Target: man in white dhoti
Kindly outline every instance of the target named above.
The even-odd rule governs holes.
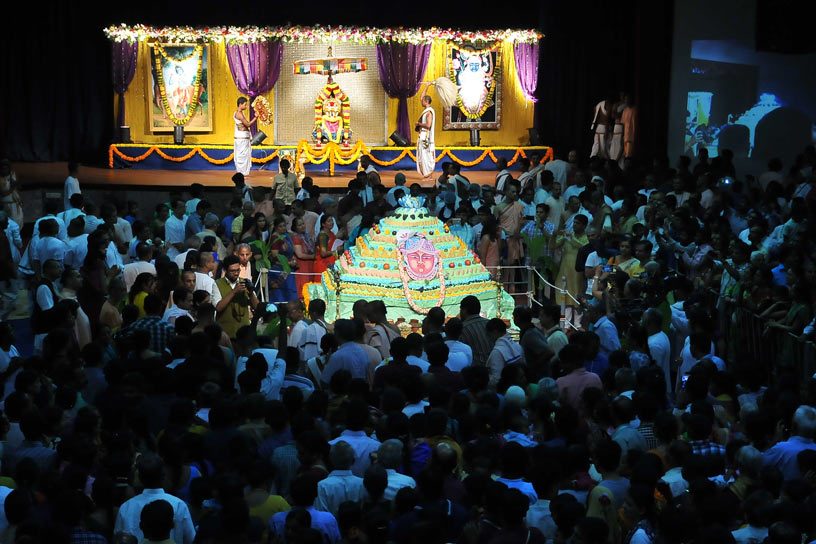
[[[247,119],[244,113],[248,107],[248,99],[244,97],[240,97],[237,101],[237,110],[234,114],[233,118],[234,122],[234,163],[236,170],[245,176],[249,175],[251,168],[251,136],[250,127],[257,119],[257,117],[250,120]]]
[[[416,153],[417,163],[417,170],[422,176],[424,180],[430,179],[433,173],[435,166],[435,146],[434,142],[435,120],[435,111],[431,106],[432,100],[430,96],[426,95],[422,97],[421,104],[425,107],[416,124],[415,129],[419,134]]]
[[[611,138],[613,127],[613,105],[611,100],[603,100],[595,106],[594,114],[592,124],[592,129],[594,136],[591,157],[609,158],[609,142]]]

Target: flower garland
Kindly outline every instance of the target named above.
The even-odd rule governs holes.
[[[436,28],[384,28],[345,26],[308,26],[246,27],[222,26],[197,28],[188,26],[174,27],[156,27],[140,24],[131,26],[122,24],[108,27],[103,30],[107,38],[115,42],[127,41],[131,43],[139,41],[155,40],[167,43],[214,42],[224,41],[230,44],[253,43],[272,40],[287,43],[332,43],[336,42],[362,44],[395,43],[426,44],[438,39],[464,44],[491,42],[536,43],[544,36],[539,31],[526,29],[514,29],[467,31]]]
[[[255,111],[259,120],[265,124],[269,124],[271,119],[271,109],[270,105],[268,101],[263,95],[259,95],[254,99],[252,103],[252,107]]]
[[[174,125],[183,126],[187,124],[194,115],[199,104],[199,96],[202,72],[203,60],[203,46],[199,45],[194,46],[194,54],[198,55],[197,65],[195,77],[193,84],[193,91],[190,104],[185,117],[181,118],[177,118],[170,108],[167,97],[163,74],[161,58],[169,59],[160,44],[154,44],[153,49],[159,54],[154,54],[157,80],[159,88],[161,102],[165,113],[168,118]]]
[[[415,312],[424,315],[429,313],[430,308],[423,308],[417,305],[412,297],[409,285],[410,280],[401,255],[398,249],[396,250],[396,259],[398,264],[399,272],[403,287],[403,291],[410,308]],[[438,266],[437,277],[440,283],[439,292],[439,296],[433,307],[440,307],[444,302],[446,295],[446,287],[441,259],[439,259]]]
[[[460,93],[457,93],[457,106],[464,115],[469,119],[473,120],[478,119],[494,104],[493,97],[495,93],[496,83],[501,81],[501,60],[500,53],[497,49],[498,43],[485,49],[468,51],[472,55],[480,55],[496,51],[496,61],[493,68],[493,82],[488,89],[488,93],[483,102],[478,112],[472,113],[465,108]],[[452,62],[448,62],[449,68],[449,77],[456,85],[456,76]],[[448,59],[452,58],[453,43],[448,43]]]

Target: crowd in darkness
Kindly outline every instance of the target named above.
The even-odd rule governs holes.
[[[582,158],[574,151],[545,162],[534,156],[511,164],[499,159],[495,183],[478,186],[456,163],[445,163],[433,188],[409,185],[400,173],[388,189],[368,156],[342,195],[328,195],[307,178],[297,179],[284,159],[275,178],[236,174],[227,208],[217,210],[199,184],[148,211],[133,203],[93,202],[82,193],[80,166],[71,162],[63,199],[26,226],[15,173],[7,160],[0,164],[0,315],[6,317],[28,292],[33,346],[18,345],[14,321],[0,321],[0,543],[133,543],[442,544],[586,544],[739,543],[798,544],[816,539],[816,383],[803,361],[816,331],[816,151],[811,145],[790,165],[773,158],[764,172],[738,172],[730,152],[646,163]],[[342,320],[321,300],[302,301],[303,289],[407,196],[423,196],[428,210],[449,226],[513,294],[532,293],[506,319],[484,314],[477,297],[463,297],[456,315],[433,307],[422,320],[420,329],[404,336],[380,300],[359,300]],[[740,325],[746,316],[761,325],[751,343]],[[748,348],[758,342],[775,346],[761,355]],[[528,282],[524,266],[541,273]]]

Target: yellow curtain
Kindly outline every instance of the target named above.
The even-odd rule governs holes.
[[[233,144],[233,126],[232,117],[236,107],[236,100],[241,94],[236,87],[228,65],[225,44],[221,43],[210,43],[210,98],[212,102],[212,132],[193,132],[185,133],[185,144]],[[139,47],[136,73],[125,95],[126,107],[126,124],[130,126],[132,140],[137,143],[156,143],[173,144],[173,133],[153,133],[150,129],[148,113],[149,108],[146,82],[149,78],[150,46],[147,42],[140,42]],[[269,137],[264,141],[264,145],[272,144],[273,125],[257,124]],[[274,89],[265,95],[274,110]],[[114,112],[117,106],[114,99]]]
[[[513,46],[511,42],[502,42],[501,47],[501,83],[502,87],[501,128],[497,130],[481,130],[481,145],[486,146],[511,146],[528,144],[528,128],[533,127],[534,111],[533,103],[526,100],[519,86],[515,64]],[[470,137],[469,130],[443,130],[442,108],[433,90],[431,93],[437,113],[437,124],[435,140],[437,146],[468,146]],[[432,45],[424,81],[431,81],[447,75],[446,68],[446,42],[442,40],[435,40]],[[408,100],[409,117],[412,124],[419,116],[422,110],[420,92]],[[389,135],[396,130],[397,118],[398,100],[389,98],[388,118]],[[416,141],[416,136],[412,135],[412,141]]]
[[[503,42],[501,46],[502,62],[501,78],[502,92],[501,129],[481,131],[481,142],[483,146],[510,146],[525,145],[529,142],[527,129],[533,125],[534,110],[533,103],[525,100],[517,79],[512,42]],[[232,120],[236,99],[241,95],[235,86],[228,64],[225,44],[221,43],[210,43],[210,98],[212,102],[213,129],[210,133],[185,133],[185,144],[233,144],[233,125]],[[149,77],[150,48],[148,42],[140,42],[137,67],[134,78],[125,95],[126,107],[126,124],[130,126],[132,141],[139,143],[160,143],[171,144],[173,139],[172,133],[154,133],[150,130],[148,114],[148,102],[146,81]],[[469,146],[469,130],[442,130],[442,110],[436,99],[437,113],[436,146]],[[430,81],[446,75],[446,41],[436,39],[432,46],[424,81]],[[388,135],[396,130],[398,100],[388,98]],[[419,93],[408,100],[409,116],[412,123],[417,119],[422,110]],[[273,145],[274,125],[258,124],[268,137],[263,144]],[[274,89],[265,95],[274,111]],[[111,105],[116,116],[116,100]]]

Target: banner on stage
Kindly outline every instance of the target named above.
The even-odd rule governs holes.
[[[450,42],[447,49],[446,67],[448,75],[458,88],[457,104],[450,108],[445,108],[443,129],[499,129],[501,122],[501,54],[498,45],[479,50],[466,47]]]
[[[212,132],[212,107],[210,97],[210,44],[170,44],[152,43],[150,49],[150,62],[146,65],[149,72],[146,80],[146,91],[149,125],[151,132],[172,132],[175,125],[183,125],[186,132]]]

